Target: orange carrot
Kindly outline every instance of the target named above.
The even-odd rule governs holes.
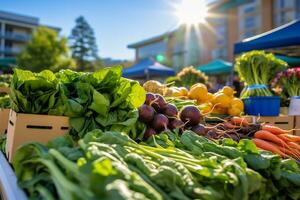
[[[269,141],[279,145],[283,147],[287,147],[287,144],[281,139],[274,134],[271,133],[271,132],[264,130],[260,130],[256,132],[254,136],[256,138]]]
[[[264,150],[270,151],[270,152],[278,154],[283,157],[289,157],[286,154],[281,151],[280,150],[276,145],[270,142],[262,140],[257,138],[253,138],[252,140],[258,148],[260,148]]]
[[[292,142],[287,142],[287,143],[289,146],[290,147],[297,150],[300,151],[300,145],[296,144],[298,143]],[[299,153],[300,153],[300,152],[299,152]]]
[[[292,142],[292,140],[290,138],[286,137],[286,134],[280,134],[276,136],[278,137],[284,141],[287,142]]]
[[[226,128],[233,129],[240,128],[240,127],[233,124],[229,122],[224,122],[223,124]]]
[[[280,146],[278,146],[279,150],[288,155],[294,157],[295,156],[293,151],[290,149],[285,148]]]
[[[262,130],[265,130],[270,132],[276,135],[283,134],[287,133],[288,132],[278,127],[272,125],[266,124],[262,126]]]
[[[241,126],[248,126],[249,124],[249,123],[246,118],[238,117],[234,116],[236,117],[232,117],[231,120],[231,121],[234,125]]]
[[[288,138],[293,142],[300,143],[300,136],[293,135],[289,134],[284,134],[284,136]]]

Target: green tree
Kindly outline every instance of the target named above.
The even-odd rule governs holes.
[[[96,69],[95,62],[92,60],[99,60],[98,54],[98,51],[96,43],[96,39],[94,35],[94,32],[92,28],[88,23],[83,16],[81,16],[76,19],[76,24],[74,28],[72,29],[71,34],[69,38],[71,42],[72,56],[76,61],[77,63],[77,70],[81,71],[94,70]]]
[[[32,71],[37,72],[41,71],[45,69],[49,69],[53,71],[57,71],[61,69],[71,68],[75,66],[74,60],[70,57],[69,53],[69,49],[67,45],[67,38],[63,37],[59,37],[57,31],[44,27],[40,27],[35,30],[32,36],[32,38],[21,53],[17,58],[17,64],[20,68],[27,69]]]

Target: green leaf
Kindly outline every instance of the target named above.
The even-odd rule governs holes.
[[[89,108],[97,113],[101,116],[106,116],[108,113],[110,105],[110,103],[108,99],[106,97],[95,90],[93,92],[93,101]]]

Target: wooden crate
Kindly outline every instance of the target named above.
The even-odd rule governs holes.
[[[49,141],[59,136],[66,134],[69,130],[69,118],[62,116],[39,115],[33,114],[25,114],[17,113],[11,110],[9,116],[9,120],[7,133],[6,154],[9,161],[11,162],[15,152],[22,145],[29,142],[39,142],[45,144]]]
[[[6,133],[7,131],[8,125],[8,121],[10,110],[8,109],[0,109],[0,135]]]
[[[300,136],[300,122],[300,116],[295,116],[295,129],[298,129],[299,129],[299,130],[295,130],[294,133],[296,135]]]
[[[292,130],[294,127],[294,116],[282,115],[278,116],[266,116],[262,117],[258,116],[248,116],[246,117],[248,121],[254,123],[256,122],[270,124],[274,125],[282,129],[287,130]]]

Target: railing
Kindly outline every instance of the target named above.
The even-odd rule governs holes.
[[[0,51],[1,53],[10,54],[16,54],[20,53],[22,49],[21,48],[13,47],[3,47],[1,48],[0,46]]]
[[[0,39],[1,37],[3,38],[13,40],[23,41],[27,41],[31,39],[31,35],[29,34],[24,33],[10,32],[6,32],[3,34],[4,33],[0,34]]]

